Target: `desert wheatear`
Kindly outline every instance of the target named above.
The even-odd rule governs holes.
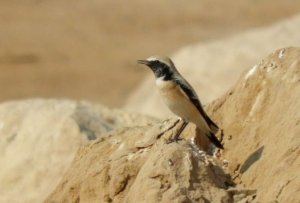
[[[194,123],[199,129],[202,134],[208,137],[209,140],[217,147],[223,149],[223,146],[220,142],[215,135],[219,128],[208,116],[205,112],[199,100],[197,95],[192,87],[181,75],[177,70],[173,62],[167,57],[153,56],[143,60],[138,60],[138,63],[147,65],[153,72],[156,78],[156,84],[163,99],[166,104],[172,112],[178,116],[183,120],[183,124],[175,136],[172,141],[177,141],[181,133],[187,125],[189,121],[190,122]]]

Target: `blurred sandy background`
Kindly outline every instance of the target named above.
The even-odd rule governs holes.
[[[136,60],[155,54],[171,55],[178,48],[196,42],[204,42],[231,35],[240,31],[269,24],[291,15],[300,11],[300,1],[288,0],[246,0],[242,1],[228,0],[193,0],[187,1],[179,0],[123,1],[93,0],[77,1],[55,0],[0,0],[0,101],[32,97],[50,97],[80,99],[89,100],[102,103],[109,106],[119,106],[123,105],[130,92],[137,87],[146,75],[151,73],[136,64]]]

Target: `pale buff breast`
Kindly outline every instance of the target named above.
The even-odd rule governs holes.
[[[165,81],[157,79],[156,84],[163,99],[166,104],[173,113],[182,118],[186,120],[196,124],[200,129],[209,129],[206,122],[205,121],[201,116],[198,110],[190,101],[188,97],[180,88],[177,84],[171,81]]]

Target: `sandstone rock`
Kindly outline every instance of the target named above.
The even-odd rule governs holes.
[[[206,107],[207,111],[223,130],[218,136],[222,138],[225,147],[224,151],[215,153],[216,159],[199,150],[198,145],[193,138],[197,135],[191,124],[182,134],[183,140],[176,143],[166,144],[165,140],[176,132],[176,127],[171,129],[175,119],[158,122],[152,119],[82,102],[46,100],[33,100],[5,103],[0,106],[0,156],[0,202],[40,202],[49,194],[45,202],[236,202],[293,202],[298,203],[300,199],[299,159],[300,151],[300,97],[300,48],[284,48],[274,52],[256,65],[240,78],[236,85],[223,96]],[[74,153],[82,143],[87,144],[80,148],[74,158]]]
[[[208,155],[202,155],[196,145],[189,141],[181,141],[177,143],[166,144],[165,139],[173,132],[167,131],[160,137],[160,132],[164,132],[163,128],[167,128],[172,125],[171,121],[162,123],[143,127],[127,128],[108,133],[103,138],[81,148],[63,179],[53,193],[47,198],[46,202],[160,202],[230,202],[233,197],[226,189],[231,183],[229,176],[224,173],[220,163],[216,162],[212,159],[208,160]]]
[[[132,125],[136,126],[141,125],[145,125],[152,120],[143,116],[135,115],[116,110],[111,110],[105,107],[98,105],[93,105],[86,102],[76,102],[64,100],[48,100],[37,99],[31,100],[4,103],[0,105],[0,202],[41,202],[56,186],[67,168],[79,146],[89,141],[100,137],[103,133],[118,128]]]
[[[264,56],[276,49],[292,45],[300,45],[299,28],[300,30],[300,14],[283,21],[267,27],[254,29],[237,35],[211,42],[195,44],[182,49],[175,53],[172,58],[180,71],[193,86],[198,94],[203,104],[207,103],[223,95],[237,80],[241,73],[251,67]],[[126,108],[135,111],[144,113],[158,117],[164,117],[171,114],[162,102],[155,88],[154,78],[149,71],[149,76],[145,82],[132,94],[127,103]]]
[[[224,151],[215,153],[217,159],[202,152],[190,137],[194,137],[196,132],[189,129],[185,130],[182,136],[186,139],[177,143],[166,144],[164,140],[174,133],[174,129],[168,130],[174,121],[159,122],[146,126],[120,129],[106,134],[96,141],[81,148],[78,152],[71,166],[58,186],[45,202],[227,202],[243,203],[248,202],[281,202],[298,203],[300,199],[299,159],[300,149],[300,110],[300,48],[285,48],[274,52],[241,77],[237,84],[222,97],[207,106],[208,113],[215,119],[222,129],[221,136],[225,147]],[[230,172],[231,178],[227,175],[226,171]]]
[[[254,188],[258,190],[256,200],[259,202],[300,202],[300,157],[300,93],[300,48],[285,48],[276,51],[256,65],[246,74],[242,76],[238,82],[226,95],[212,103],[208,108],[209,112],[223,129],[225,148],[222,158],[229,160],[229,169],[236,183],[247,188]]]

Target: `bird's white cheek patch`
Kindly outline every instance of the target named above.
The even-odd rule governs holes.
[[[157,78],[156,81],[155,81],[157,86],[160,87],[166,85],[167,82],[163,80],[163,77],[159,77],[161,78]]]

